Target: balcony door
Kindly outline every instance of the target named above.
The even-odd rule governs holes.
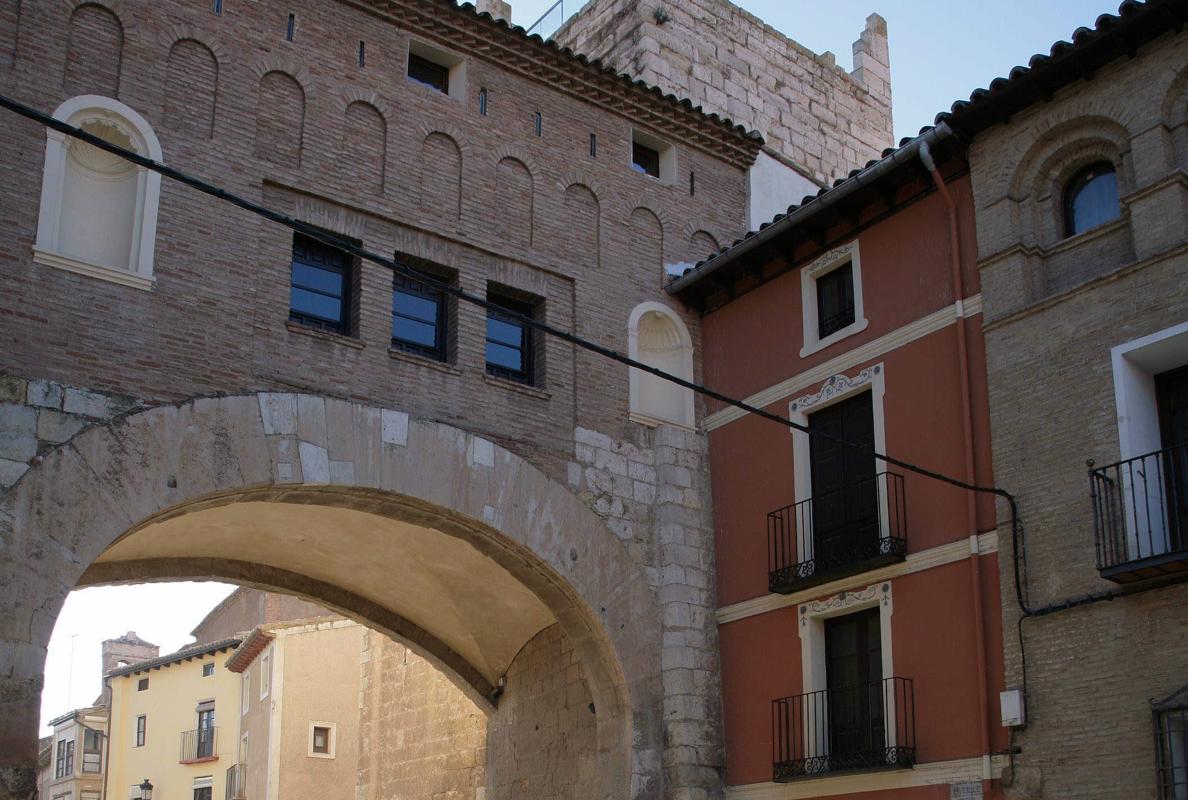
[[[1188,365],[1154,376],[1161,437],[1164,454],[1162,468],[1168,518],[1168,551],[1188,550]]]
[[[208,758],[214,755],[214,739],[215,735],[214,724],[214,707],[212,703],[208,705],[199,706],[198,713],[196,737],[197,749],[196,758]]]
[[[877,608],[826,620],[825,627],[830,759],[831,769],[845,769],[849,760],[856,766],[880,759],[885,748],[880,614]]]
[[[869,452],[812,434],[821,433],[873,449],[875,440],[871,392],[864,392],[809,415],[813,542],[813,557],[818,569],[826,569],[855,561],[877,550],[879,536],[878,495],[875,460]]]

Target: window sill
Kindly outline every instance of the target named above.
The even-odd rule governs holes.
[[[803,358],[820,351],[844,339],[861,332],[867,328],[868,322],[864,317],[822,339],[816,339],[806,342],[799,352],[799,357]]]
[[[489,384],[513,391],[536,399],[547,400],[551,400],[551,394],[541,389],[484,373],[484,380]]]
[[[1044,256],[1052,256],[1076,248],[1085,243],[1106,235],[1129,225],[1129,215],[1124,211],[1119,217],[1074,235],[1063,237],[1055,242],[1043,251]]]
[[[291,332],[344,345],[356,349],[362,349],[366,347],[366,343],[358,339],[342,334],[317,329],[289,320],[286,324],[286,329]]]
[[[150,292],[156,280],[152,277],[95,263],[33,247],[33,258],[34,262],[66,271]]]
[[[205,763],[213,762],[219,760],[218,754],[213,756],[191,759],[183,759],[179,760],[179,764],[187,765]]]
[[[661,426],[669,426],[696,433],[697,431],[696,427],[687,423],[654,417],[634,411],[629,412],[629,420],[636,423],[647,427],[654,428]]]
[[[462,371],[449,363],[436,360],[404,351],[390,346],[388,353],[393,360],[401,361],[452,375],[461,375]]]

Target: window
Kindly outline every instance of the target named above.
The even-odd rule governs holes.
[[[862,754],[881,753],[885,747],[882,693],[882,665],[879,608],[872,608],[856,613],[825,620],[825,643],[830,739],[830,754],[844,756]]]
[[[445,94],[449,94],[449,68],[414,53],[409,52],[408,67],[407,75],[410,80]]]
[[[289,12],[287,20],[285,39],[290,42],[294,41],[296,22],[295,14]]]
[[[261,658],[260,677],[260,699],[264,699],[268,696],[270,687],[270,665],[271,667],[270,651],[266,651]]]
[[[208,663],[202,665],[202,677],[208,677],[213,675],[215,665],[212,663]]]
[[[82,772],[96,774],[102,772],[102,742],[103,734],[99,731],[87,728],[83,732],[83,743]]]
[[[660,180],[666,183],[676,183],[676,152],[675,147],[654,136],[634,129],[631,135],[631,166],[634,171]]]
[[[542,113],[538,111],[539,112],[534,112],[533,125],[534,135],[537,137],[541,137],[543,132],[543,120]]]
[[[137,747],[141,747],[145,745],[146,737],[146,715],[139,715],[136,720],[135,745]]]
[[[864,312],[859,243],[856,239],[824,254],[801,268],[802,305],[801,310],[804,340],[799,356],[804,358],[866,328],[868,324]]]
[[[347,253],[297,233],[293,241],[290,320],[300,324],[349,335],[349,316],[352,263]]]
[[[1153,720],[1155,731],[1158,799],[1163,800],[1188,800],[1188,687],[1184,687],[1169,697],[1153,705]]]
[[[393,348],[441,361],[446,361],[446,297],[444,292],[398,273],[394,276],[393,287],[392,324],[391,343]]]
[[[853,276],[852,264],[847,262],[816,279],[818,322],[818,335],[821,340],[853,324],[855,319]]]
[[[57,746],[55,772],[55,778],[60,778],[73,775],[74,771],[74,756],[75,742],[72,740],[59,740]]]
[[[629,320],[629,357],[683,379],[691,381],[693,376],[692,343],[686,327],[671,309],[659,303],[645,302],[632,311]],[[632,420],[646,425],[675,424],[691,428],[694,424],[694,400],[692,391],[632,367],[629,374],[630,416]]]
[[[535,311],[533,303],[500,295],[489,290],[487,299],[500,308],[488,310],[486,337],[486,371],[490,375],[530,385],[534,382],[533,332],[524,322],[511,315],[534,317]]]
[[[212,796],[213,786],[206,786],[204,787],[197,787],[193,788],[193,800],[212,800]]]
[[[1066,237],[1073,236],[1104,224],[1117,218],[1120,214],[1117,183],[1115,168],[1111,162],[1103,161],[1091,165],[1078,172],[1069,182],[1064,193],[1064,233]]]
[[[486,116],[488,112],[488,94],[487,89],[481,88],[479,92],[479,112],[481,116]]]
[[[149,688],[149,677],[139,679],[137,689],[138,692],[145,691]]]
[[[196,748],[195,753],[195,759],[211,758],[214,754],[216,730],[214,725],[215,717],[214,701],[202,701],[197,708]]]
[[[312,721],[310,723],[307,755],[316,758],[334,758],[336,747],[336,724],[330,722]]]
[[[241,713],[246,714],[250,707],[250,671],[246,670],[242,673],[241,692]]]
[[[589,153],[591,157],[596,158],[597,156],[597,137],[595,133],[591,133],[589,136]]]
[[[46,150],[34,258],[38,263],[136,288],[149,290],[153,283],[153,263],[161,176],[137,167],[115,155],[56,131],[47,130]],[[54,113],[54,118],[78,127],[102,139],[156,161],[163,161],[159,141],[145,119],[129,106],[104,96],[86,95],[67,100]]]

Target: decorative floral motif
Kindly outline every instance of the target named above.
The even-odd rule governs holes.
[[[850,259],[857,248],[856,240],[829,251],[816,259],[804,268],[804,272],[810,277],[815,277],[818,273],[828,270],[840,261]]]
[[[790,411],[801,411],[829,400],[869,383],[881,370],[881,365],[875,365],[864,369],[851,379],[843,374],[837,374],[827,379],[820,390],[815,394],[805,395],[794,400],[790,404]]]
[[[836,610],[843,609],[859,604],[868,603],[878,598],[881,605],[889,605],[890,599],[890,586],[888,582],[874,584],[859,590],[844,591],[827,598],[812,601],[799,605],[801,627],[807,625],[809,616],[816,616]]]

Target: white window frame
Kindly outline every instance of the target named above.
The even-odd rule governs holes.
[[[826,653],[825,622],[829,618],[844,616],[878,606],[879,611],[882,681],[895,676],[892,643],[892,625],[893,604],[892,581],[877,582],[862,589],[844,591],[829,597],[800,604],[797,610],[798,627],[801,644],[802,690],[805,694],[828,689]],[[895,692],[885,695],[884,720],[895,720]],[[827,730],[828,722],[815,720],[806,715],[806,730]],[[887,747],[896,747],[896,724],[886,724]],[[819,737],[806,735],[805,741],[810,744],[819,741]],[[815,752],[805,754],[809,757],[829,755]]]
[[[440,96],[445,96],[457,101],[462,101],[466,98],[467,74],[467,59],[463,56],[416,39],[410,39],[405,60],[405,70],[406,80],[422,90]],[[411,53],[447,69],[449,73],[448,91],[443,93],[420,84],[407,78],[408,66],[408,57]]]
[[[58,131],[46,129],[46,146],[36,240],[33,249],[33,261],[45,265],[143,290],[150,290],[154,283],[153,270],[161,175],[139,168],[130,263],[121,267],[96,263],[62,253],[59,246],[69,137]],[[77,126],[99,119],[116,126],[134,142],[143,155],[157,162],[163,161],[160,143],[148,122],[132,108],[114,99],[97,95],[80,95],[65,101],[52,113],[55,119]]]
[[[321,721],[310,721],[308,735],[307,756],[315,758],[332,759],[336,757],[337,736],[336,723]],[[320,753],[314,752],[314,730],[316,727],[329,728],[328,753]]]
[[[675,185],[677,181],[678,166],[677,157],[677,149],[674,145],[652,134],[633,127],[628,142],[627,163],[633,174],[641,175],[652,180],[656,180],[667,185]],[[634,145],[637,141],[642,145],[656,151],[659,155],[659,176],[652,176],[640,172],[634,168]]]
[[[639,360],[638,327],[645,314],[657,313],[665,317],[674,324],[680,340],[682,371],[686,380],[693,381],[693,347],[691,337],[683,321],[669,306],[653,301],[647,301],[636,306],[631,312],[628,322],[628,351],[630,359]],[[650,376],[635,368],[629,368],[629,417],[632,421],[651,427],[663,424],[673,425],[691,430],[695,429],[695,399],[692,391],[672,384],[671,389],[682,393],[682,419],[664,419],[643,413],[637,409],[643,381]]]
[[[272,666],[271,647],[263,652],[260,659],[260,682],[259,699],[264,700],[269,696],[270,688],[270,679]]]
[[[250,709],[251,688],[250,683],[250,677],[251,673],[250,669],[245,669],[242,674],[241,695],[241,715],[246,715]]]
[[[803,345],[799,353],[800,358],[804,358],[866,329],[869,323],[865,316],[862,286],[859,240],[854,240],[819,257],[800,270],[802,294]],[[854,322],[847,326],[823,338],[819,337],[819,328],[817,294],[817,280],[847,263],[851,264],[854,299]]]
[[[807,429],[810,414],[867,391],[871,393],[871,399],[874,445],[877,452],[886,453],[886,430],[884,410],[885,382],[885,368],[882,362],[865,367],[849,378],[842,372],[827,379],[817,392],[798,397],[789,403],[789,420]],[[806,431],[792,428],[793,442],[794,502],[798,503],[812,498],[812,477],[810,436]],[[809,525],[797,525],[797,553],[800,562],[814,559],[814,542],[810,514]],[[890,536],[888,487],[885,482],[878,482],[880,529],[880,539]]]
[[[1188,321],[1111,348],[1111,360],[1117,413],[1120,459],[1125,460],[1161,450],[1168,445],[1162,439],[1154,379],[1156,375],[1188,364]],[[1164,540],[1161,551],[1153,538],[1155,531],[1139,529],[1146,524],[1144,515],[1131,513],[1131,509],[1126,510],[1128,551],[1139,557],[1158,555],[1170,551],[1170,542]],[[1161,503],[1162,487],[1149,482],[1149,502]],[[1122,493],[1127,506],[1134,503],[1131,491],[1124,489]]]

